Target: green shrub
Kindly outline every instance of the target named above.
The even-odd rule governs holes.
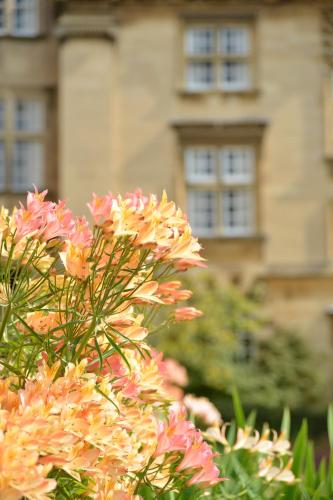
[[[237,386],[244,404],[263,408],[278,409],[285,406],[295,409],[309,408],[319,410],[327,400],[324,385],[324,375],[320,368],[322,364],[300,335],[271,326],[270,321],[262,314],[262,306],[256,299],[246,296],[234,286],[222,287],[212,275],[206,272],[199,272],[184,281],[184,285],[194,291],[190,304],[204,311],[204,316],[195,321],[173,324],[158,333],[155,339],[157,348],[176,359],[188,369],[191,381],[190,390],[197,394],[205,393],[215,400],[217,396],[227,395],[233,384]]]

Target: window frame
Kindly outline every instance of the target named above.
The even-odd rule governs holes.
[[[15,194],[20,194],[25,193],[30,186],[19,187],[15,188],[13,173],[13,168],[15,144],[20,141],[33,143],[36,142],[41,145],[42,157],[40,168],[40,174],[41,182],[38,188],[42,189],[46,186],[47,168],[47,159],[49,136],[48,123],[48,100],[47,95],[42,92],[34,91],[8,91],[0,91],[0,100],[4,102],[5,108],[4,117],[4,127],[0,132],[0,142],[4,142],[4,155],[5,159],[4,172],[4,187],[0,186],[0,194],[4,194],[8,193]],[[19,99],[37,101],[41,103],[44,116],[44,123],[40,131],[27,131],[17,130],[15,126],[15,107],[16,103]]]
[[[205,93],[216,92],[228,94],[236,93],[245,94],[254,91],[256,85],[255,44],[255,28],[253,20],[246,18],[246,20],[220,17],[214,20],[196,19],[191,19],[187,20],[183,23],[181,36],[182,44],[182,89],[189,93]],[[248,32],[249,48],[248,53],[240,54],[227,54],[222,52],[220,41],[220,33],[223,27],[228,28],[239,28],[244,29]],[[212,29],[214,34],[214,41],[215,51],[211,53],[195,54],[187,53],[187,41],[190,30],[195,28],[208,29]],[[199,85],[191,84],[188,79],[188,69],[191,62],[211,62],[213,78],[211,85]],[[222,67],[224,62],[243,62],[247,68],[247,83],[243,84],[239,82],[227,84],[221,80]]]
[[[211,191],[216,193],[216,215],[215,213],[216,225],[212,231],[197,231],[193,226],[193,231],[195,235],[201,238],[218,239],[216,238],[235,239],[244,239],[256,237],[259,233],[259,201],[258,170],[258,146],[256,142],[249,140],[222,141],[218,140],[214,141],[202,141],[198,140],[192,141],[190,139],[182,143],[181,151],[182,155],[183,176],[185,192],[184,192],[187,208],[188,209],[189,192],[194,191]],[[223,226],[223,202],[222,193],[230,190],[237,191],[244,191],[252,193],[252,224],[249,231],[233,231]],[[220,159],[223,150],[227,150],[229,148],[236,148],[239,150],[251,150],[253,174],[251,182],[246,183],[242,182],[227,183],[223,181],[221,173],[222,169],[222,164]],[[191,182],[187,176],[186,156],[191,149],[206,149],[215,151],[216,171],[216,180],[213,182]],[[188,212],[189,220],[191,214]]]

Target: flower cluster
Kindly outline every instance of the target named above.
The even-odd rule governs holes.
[[[193,319],[203,314],[195,309],[176,305],[192,296],[174,277],[176,272],[204,264],[198,241],[193,237],[185,215],[163,194],[161,202],[154,196],[145,197],[139,190],[121,197],[110,194],[103,197],[94,196],[89,206],[94,222],[92,228],[85,217],[75,218],[63,201],[56,203],[46,200],[47,191],[28,193],[26,206],[21,205],[10,213],[4,208],[0,213],[0,426],[0,498],[40,500],[56,497],[61,490],[71,498],[84,497],[95,499],[131,499],[147,486],[156,493],[179,490],[187,485],[209,486],[221,481],[212,450],[190,421],[186,421],[184,408],[175,409],[171,403],[182,396],[181,386],[186,385],[186,372],[172,360],[165,360],[147,344],[148,334],[159,328],[157,311],[162,307],[171,308],[164,324]]]
[[[154,455],[158,457],[165,454],[169,455],[175,454],[176,456],[172,458],[172,464],[180,451],[184,455],[182,459],[175,469],[176,473],[185,471],[190,472],[195,470],[195,474],[189,479],[188,484],[193,484],[200,483],[211,486],[223,480],[219,476],[219,470],[213,461],[214,455],[211,449],[204,440],[200,432],[196,430],[192,422],[186,420],[186,412],[185,408],[178,404],[171,410],[168,422],[160,422],[158,433],[158,445]]]
[[[56,488],[56,479],[48,477],[50,471],[58,469],[80,483],[85,478],[90,495],[94,498],[103,498],[101,492],[109,491],[111,499],[114,491],[130,493],[133,488],[122,479],[125,473],[130,474],[140,471],[156,448],[156,423],[150,406],[138,406],[127,408],[121,394],[114,393],[108,376],[97,381],[97,375],[84,373],[86,362],[82,361],[78,365],[68,364],[64,376],[56,378],[59,363],[49,368],[43,363],[35,377],[25,383],[25,387],[17,392],[11,390],[7,380],[1,383],[2,440],[1,447],[1,498],[40,498]]]
[[[292,483],[296,480],[295,476],[292,471],[291,443],[285,436],[283,432],[279,434],[275,431],[265,427],[261,435],[258,431],[249,426],[242,428],[238,428],[235,442],[231,444],[226,435],[227,424],[224,424],[221,428],[214,426],[207,429],[206,434],[208,438],[223,445],[224,454],[239,450],[246,450],[252,453],[258,454],[260,458],[259,463],[258,476],[268,481],[276,481]]]

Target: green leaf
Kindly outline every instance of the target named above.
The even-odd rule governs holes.
[[[324,484],[322,482],[317,489],[315,491],[312,497],[312,500],[323,500],[325,497],[323,495]]]
[[[242,406],[241,403],[238,391],[236,387],[237,386],[233,386],[232,391],[232,395],[233,405],[235,416],[237,426],[243,428],[245,427],[246,421],[244,411]]]
[[[303,472],[308,443],[308,427],[307,420],[304,418],[301,427],[296,437],[293,449],[293,461],[292,470],[297,478],[301,477]],[[286,497],[289,500],[295,500],[300,498],[300,489],[298,484],[286,488]]]
[[[290,432],[290,425],[291,419],[290,412],[289,408],[285,407],[283,413],[281,425],[281,432],[283,432],[287,440],[288,438],[289,440]]]
[[[292,469],[294,473],[299,478],[303,470],[305,458],[307,450],[308,438],[308,427],[307,420],[304,418],[301,427],[297,435],[293,449],[293,464]]]
[[[236,439],[236,425],[235,421],[232,421],[227,431],[227,438],[228,442],[232,445],[235,443]]]
[[[328,433],[329,441],[331,449],[333,449],[333,405],[332,403],[329,405],[327,419]]]
[[[315,486],[316,474],[315,466],[314,455],[313,443],[309,441],[306,453],[305,466],[305,474],[304,478],[305,484],[307,487],[314,488]]]
[[[318,477],[317,477],[319,484],[324,483],[325,479],[326,479],[327,469],[326,458],[323,458],[320,463],[318,470]]]
[[[331,495],[332,497],[333,493],[333,451],[331,451],[330,456],[328,469],[327,478],[327,485],[328,491]]]
[[[256,427],[255,426],[255,425],[257,414],[256,410],[252,410],[248,416],[247,417],[246,421],[246,425],[252,428]]]

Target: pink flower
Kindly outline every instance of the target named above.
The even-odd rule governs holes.
[[[133,192],[134,193],[128,192],[125,194],[125,198],[133,208],[141,208],[147,205],[149,198],[143,195],[142,189],[138,188]]]
[[[108,217],[111,211],[112,205],[112,201],[116,198],[110,193],[106,194],[108,195],[98,197],[94,192],[93,194],[93,198],[91,202],[87,204],[90,211],[96,224],[102,224]]]
[[[184,452],[190,444],[196,432],[194,425],[192,422],[185,420],[186,413],[184,407],[180,405],[175,405],[173,409],[171,410],[168,422],[161,422],[159,426],[158,439],[158,444],[155,453],[155,457],[165,453],[173,451],[180,451]]]
[[[205,462],[209,459],[212,459],[213,455],[212,451],[208,444],[204,442],[202,437],[200,433],[196,431],[193,441],[190,446],[186,451],[182,460],[176,470],[181,471],[185,469],[202,467]]]
[[[93,236],[87,220],[84,216],[76,219],[75,224],[70,234],[70,239],[73,244],[78,246],[82,248],[89,247],[91,243]]]
[[[217,409],[207,398],[203,397],[198,398],[191,394],[187,394],[184,398],[184,403],[187,409],[195,416],[200,418],[204,423],[208,425],[221,424],[222,422],[221,415]]]
[[[159,366],[160,370],[164,376],[167,381],[171,383],[182,387],[188,385],[188,377],[186,369],[176,361],[174,359],[169,358],[160,361]]]
[[[188,482],[188,485],[199,484],[204,487],[210,487],[212,486],[227,479],[219,477],[220,472],[217,466],[212,462],[210,462],[206,464],[205,463],[204,467],[195,474],[193,476]]]

